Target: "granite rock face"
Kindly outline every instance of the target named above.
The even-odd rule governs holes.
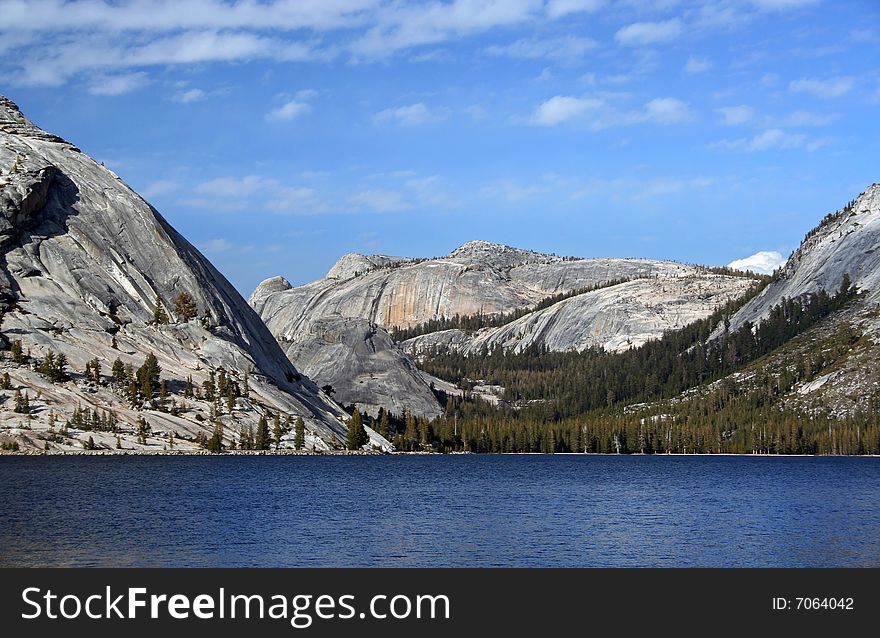
[[[97,356],[106,375],[115,356],[139,366],[147,352],[155,352],[171,387],[178,387],[190,374],[198,384],[220,366],[237,378],[249,372],[253,400],[244,400],[238,413],[224,421],[230,443],[241,424],[253,422],[264,412],[278,411],[305,419],[312,447],[327,448],[331,439],[345,439],[345,413],[292,365],[259,317],[224,277],[153,208],[109,170],[57,136],[47,134],[27,120],[11,101],[0,97],[0,296],[5,312],[1,329],[8,340],[18,339],[38,358],[50,349],[65,353],[73,370],[82,370],[86,362]],[[186,291],[198,307],[198,318],[187,321],[173,314],[174,299]],[[167,325],[149,326],[158,298],[173,320]],[[77,391],[47,407],[63,415],[76,407]],[[186,422],[179,427],[196,432],[202,424]],[[116,404],[108,397],[111,407],[125,412],[124,403]],[[114,335],[120,351],[109,348]]]
[[[380,407],[399,415],[405,411],[430,418],[440,415],[441,409],[429,382],[394,342],[386,330],[363,319],[336,317],[322,317],[309,323],[307,331],[298,334],[290,341],[282,340],[281,344],[291,361],[302,362],[300,369],[311,378],[332,386],[334,399],[345,405],[354,404],[375,417]]]
[[[552,351],[580,351],[590,347],[600,347],[608,351],[619,351],[640,346],[650,340],[659,338],[664,332],[680,328],[709,315],[719,306],[743,294],[753,282],[746,278],[709,274],[635,280],[570,297],[547,308],[530,313],[501,327],[483,329],[469,335],[460,330],[448,330],[417,337],[403,342],[402,348],[414,357],[437,346],[446,347],[468,354],[490,351],[497,346],[517,352],[536,345],[543,346]]]
[[[611,350],[629,348],[707,315],[720,304],[744,291],[752,281],[746,278],[712,275],[703,268],[666,261],[634,259],[587,259],[565,258],[482,241],[472,241],[440,258],[418,260],[381,256],[344,255],[324,279],[294,288],[278,276],[264,281],[252,294],[250,302],[285,349],[292,362],[322,384],[331,382],[341,400],[373,408],[378,404],[398,413],[401,404],[414,413],[434,416],[440,409],[432,393],[424,393],[425,379],[406,355],[416,356],[432,345],[443,345],[471,353],[496,344],[516,351],[536,343],[558,350],[582,349],[596,344]],[[413,327],[429,320],[464,315],[504,313],[530,307],[551,296],[620,280],[628,282],[575,296],[502,326],[467,334],[458,330],[437,332],[396,345],[383,336],[377,348],[375,338],[370,339],[371,347],[365,350],[364,331],[378,335],[386,329]],[[334,368],[325,352],[349,351],[355,358]],[[387,374],[376,375],[375,362],[381,350]],[[323,341],[329,325],[335,341],[331,349]]]
[[[757,297],[741,309],[730,321],[733,329],[748,321],[755,322],[767,316],[772,307],[779,304],[783,298],[794,298],[807,293],[813,293],[823,289],[833,294],[839,289],[844,274],[849,274],[853,284],[866,293],[863,302],[872,306],[880,303],[880,184],[874,184],[850,205],[814,229],[789,259],[777,278]]]

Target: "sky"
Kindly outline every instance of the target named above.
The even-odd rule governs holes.
[[[427,257],[443,255],[469,240],[482,239],[560,255],[660,258],[720,266],[756,254],[755,263],[767,264],[795,249],[809,229],[880,179],[880,0],[291,0],[81,0],[0,0],[0,92],[16,102],[36,124],[71,141],[119,174],[207,256],[246,297],[262,279],[281,274],[297,285],[322,277],[342,253],[354,252]]]

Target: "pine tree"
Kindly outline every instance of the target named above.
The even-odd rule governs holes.
[[[11,389],[11,379],[8,372],[4,372],[4,373],[0,379],[0,389],[7,390]]]
[[[155,308],[153,313],[152,324],[155,325],[169,324],[169,318],[165,309],[159,296],[157,296],[155,300]]]
[[[282,433],[280,419],[280,414],[276,412],[273,422],[273,438],[275,446],[276,451],[280,448],[282,436]]]
[[[219,366],[217,374],[217,391],[218,395],[225,397],[229,388],[227,386],[227,377],[226,372],[223,366]]]
[[[125,366],[121,360],[117,357],[113,362],[111,372],[114,383],[120,385],[124,385],[126,380],[126,371]]]
[[[233,413],[235,406],[235,397],[231,383],[227,388],[226,397],[227,407],[227,411],[231,414]]]
[[[14,363],[18,364],[22,364],[27,363],[28,359],[28,355],[23,352],[23,348],[21,340],[14,340],[11,345],[11,356]]]
[[[216,394],[216,376],[213,370],[209,372],[209,378],[202,382],[203,392],[203,397],[209,401],[214,401]]]
[[[271,441],[269,430],[268,422],[265,416],[261,414],[254,440],[254,449],[259,450],[269,450]]]
[[[305,441],[305,428],[303,418],[298,416],[295,425],[295,436],[294,443],[295,449],[300,450],[304,449]]]
[[[243,392],[245,397],[249,397],[250,390],[249,383],[249,376],[247,371],[245,371],[243,377]]]
[[[367,443],[369,439],[363,425],[361,413],[356,406],[349,422],[346,444],[347,449],[352,450],[357,450]]]
[[[390,435],[389,428],[389,417],[388,412],[381,408],[380,409],[381,413],[379,421],[379,434],[388,440]]]
[[[138,369],[137,374],[138,389],[145,400],[151,400],[160,387],[160,380],[161,368],[155,355],[151,352],[147,356],[143,365]]]
[[[158,409],[163,412],[167,410],[166,404],[167,402],[167,389],[166,382],[163,378],[160,382],[159,395],[159,402]]]
[[[198,315],[198,308],[192,296],[186,292],[182,292],[174,299],[174,307],[175,313],[180,321],[185,323],[194,318]]]
[[[224,430],[222,422],[218,419],[215,424],[215,427],[211,437],[208,441],[207,448],[213,453],[221,453],[224,447],[222,440]]]
[[[14,397],[14,413],[28,414],[30,413],[29,398],[26,391],[23,395],[20,390],[16,389]]]
[[[114,334],[111,338],[111,349],[117,350],[118,348],[118,344],[115,336]]]

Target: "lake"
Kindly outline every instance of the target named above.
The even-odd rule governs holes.
[[[0,566],[529,566],[584,567],[774,566],[781,567],[880,566],[880,459],[826,457],[584,456],[407,455],[399,456],[51,457],[0,457]]]

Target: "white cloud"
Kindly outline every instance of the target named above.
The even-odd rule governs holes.
[[[781,253],[774,251],[760,251],[751,256],[733,261],[728,266],[728,267],[744,271],[749,271],[767,275],[771,274],[777,269],[785,264],[787,260]]]
[[[286,184],[275,179],[257,175],[248,175],[243,177],[224,176],[202,182],[193,189],[197,197],[181,200],[180,204],[213,211],[236,212],[251,210],[263,210],[274,213],[306,215],[333,212],[333,207],[322,199],[318,191],[313,188]]]
[[[222,177],[203,182],[196,186],[195,191],[200,194],[217,197],[232,198],[240,198],[252,195],[272,185],[271,181],[256,175],[250,175],[242,178],[230,177]]]
[[[266,209],[272,212],[294,214],[314,214],[328,212],[329,208],[320,198],[316,190],[308,187],[294,187],[278,185],[274,185],[265,204]]]
[[[597,99],[571,97],[558,95],[551,98],[539,105],[532,116],[533,123],[543,126],[554,126],[572,120],[587,111],[601,107],[603,103]]]
[[[500,180],[482,189],[482,194],[489,197],[497,197],[509,202],[518,202],[538,194],[547,191],[547,186],[536,184],[523,185],[514,180]]]
[[[154,181],[148,184],[138,192],[141,196],[147,199],[153,197],[167,194],[175,191],[179,188],[179,184],[175,181],[170,179],[163,179]]]
[[[628,46],[639,46],[663,43],[676,39],[682,32],[682,26],[680,20],[674,18],[665,21],[657,22],[639,22],[631,24],[618,30],[615,35],[615,40],[620,44]]]
[[[493,56],[526,59],[545,59],[557,61],[573,61],[582,57],[589,51],[599,46],[593,39],[569,36],[545,40],[531,38],[518,40],[510,44],[491,46],[486,49],[487,53]]]
[[[568,122],[578,121],[592,130],[643,123],[672,124],[691,120],[694,116],[686,103],[675,98],[658,98],[648,101],[642,110],[620,110],[611,105],[608,101],[597,98],[583,98],[557,95],[538,105],[528,121],[535,125],[552,127]]]
[[[382,189],[369,189],[356,193],[349,198],[350,203],[357,206],[369,208],[377,212],[398,212],[411,209],[412,205],[406,199],[405,195],[398,191]]]
[[[789,133],[777,128],[766,130],[751,137],[728,140],[722,140],[711,147],[752,152],[779,149],[788,149],[805,148],[809,150],[815,150],[823,144],[817,146],[815,142],[810,142],[806,135]]]
[[[581,12],[593,12],[600,8],[605,4],[605,0],[548,0],[546,7],[547,15],[552,19],[558,18],[572,13]]]
[[[758,9],[768,11],[777,11],[802,8],[808,6],[818,4],[819,0],[749,0],[749,3]]]
[[[187,104],[203,100],[207,97],[207,93],[203,90],[198,88],[192,88],[182,92],[175,96],[174,100],[183,104]]]
[[[848,93],[854,88],[855,84],[854,78],[847,76],[841,76],[824,80],[808,78],[801,79],[790,82],[789,86],[790,90],[797,92],[805,92],[823,98],[828,98],[839,97]]]
[[[659,98],[649,101],[645,106],[645,119],[648,121],[665,124],[679,123],[691,120],[693,116],[687,104],[675,98]]]
[[[234,249],[236,245],[223,238],[216,238],[201,243],[200,246],[205,252],[212,253],[222,253]]]
[[[766,73],[761,77],[760,82],[761,86],[765,88],[774,88],[778,84],[779,80],[778,75],[771,73]]]
[[[818,114],[811,112],[802,110],[798,110],[780,119],[778,125],[786,127],[819,127],[828,125],[839,117],[835,114]]]
[[[308,113],[312,107],[308,103],[295,100],[291,100],[274,109],[270,110],[265,116],[268,121],[289,121]]]
[[[374,120],[379,123],[395,122],[404,125],[417,125],[426,122],[429,118],[429,112],[424,103],[419,102],[413,104],[382,110],[374,116]]]
[[[104,96],[116,96],[131,92],[140,88],[149,83],[148,75],[143,72],[136,72],[116,75],[100,75],[93,78],[89,85],[88,90],[90,94]]]
[[[722,117],[722,124],[729,126],[736,126],[744,124],[750,121],[754,118],[754,111],[751,107],[744,105],[739,105],[720,108],[716,110]]]
[[[684,67],[684,71],[689,74],[699,74],[707,72],[714,68],[714,63],[710,60],[706,58],[697,56],[690,56],[687,61]]]

